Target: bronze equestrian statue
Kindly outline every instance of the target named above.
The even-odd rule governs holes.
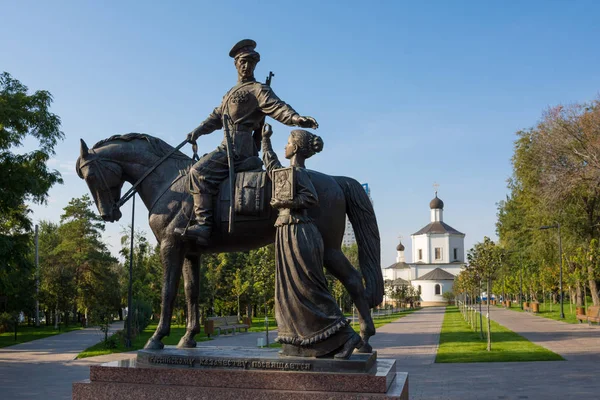
[[[175,149],[160,139],[148,135],[135,133],[113,136],[99,142],[90,149],[82,139],[76,167],[78,175],[86,181],[101,216],[107,222],[115,222],[122,216],[118,208],[136,191],[149,211],[149,224],[159,244],[164,274],[159,325],[146,345],[147,350],[163,348],[162,337],[169,335],[171,318],[180,278],[183,273],[188,316],[186,332],[177,347],[188,348],[197,346],[193,336],[200,332],[198,302],[201,254],[251,250],[274,242],[276,213],[269,205],[271,198],[271,183],[256,154],[257,139],[251,137],[251,130],[260,130],[265,113],[287,124],[317,128],[317,122],[311,117],[301,117],[275,96],[269,87],[252,81],[255,63],[235,60],[240,77],[247,80],[248,88],[231,97],[227,95],[223,102],[208,119],[188,136],[193,141],[198,134],[208,133],[223,126],[232,151],[228,154],[222,146],[193,165],[192,159],[180,152]],[[362,186],[356,180],[346,177],[334,177],[310,170],[306,170],[319,199],[319,206],[306,211],[323,238],[323,266],[341,282],[348,291],[358,311],[362,344],[358,352],[370,352],[369,338],[376,333],[369,311],[383,300],[383,279],[380,264],[380,239],[373,207]],[[354,268],[340,250],[346,223],[346,214],[353,225],[358,244],[360,271]],[[200,229],[211,234],[198,246],[194,239],[205,235],[190,235],[194,209],[210,210],[212,229]],[[255,58],[253,41],[249,46],[232,50],[233,56],[246,54]],[[190,186],[195,196],[201,193],[206,195],[199,207],[190,193]],[[121,188],[126,181],[134,186],[121,198]],[[226,175],[230,164],[236,173],[232,184]],[[196,222],[204,223],[208,220],[200,215]],[[231,201],[236,219],[229,213]],[[265,96],[271,99],[270,103],[263,103]],[[240,115],[242,108],[250,113]],[[247,109],[239,105],[249,104]],[[219,114],[224,120],[217,120]]]

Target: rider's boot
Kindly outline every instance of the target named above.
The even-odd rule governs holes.
[[[201,193],[197,194],[193,194],[194,206],[194,210],[196,218],[196,224],[188,227],[185,233],[185,237],[196,240],[199,245],[203,245],[205,246],[209,244],[209,239],[212,231],[213,213],[213,208],[212,195],[208,194]],[[177,228],[175,231],[179,233],[184,233]]]

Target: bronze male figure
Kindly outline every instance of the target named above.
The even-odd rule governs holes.
[[[260,60],[260,55],[255,50],[256,44],[253,40],[245,39],[234,45],[229,54],[234,60],[238,75],[238,83],[226,93],[221,103],[198,127],[188,134],[188,140],[193,143],[199,136],[209,134],[216,130],[224,128],[225,134],[229,134],[231,147],[230,161],[233,160],[234,170],[249,169],[247,164],[254,161],[259,162],[258,158],[250,159],[259,153],[251,133],[259,129],[265,114],[288,126],[297,126],[316,129],[319,125],[314,118],[300,115],[290,106],[278,98],[269,86],[256,81],[254,74],[255,67]],[[218,193],[219,184],[228,177],[229,167],[226,137],[219,147],[196,162],[190,170],[190,184],[189,191],[193,195],[196,224],[183,231],[187,237],[194,238],[201,245],[208,245],[213,223],[213,196]]]

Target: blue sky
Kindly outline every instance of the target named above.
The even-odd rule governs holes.
[[[445,201],[444,221],[466,234],[467,249],[486,235],[495,237],[496,203],[505,197],[515,131],[533,126],[547,106],[596,99],[600,88],[600,23],[600,3],[593,1],[431,1],[425,2],[391,1],[356,2],[352,1],[174,2],[45,2],[0,0],[3,18],[0,27],[0,69],[7,71],[32,89],[48,89],[54,96],[53,111],[61,116],[66,137],[50,164],[62,173],[66,184],[53,188],[48,206],[33,206],[35,220],[57,220],[68,200],[88,192],[85,183],[74,174],[80,136],[90,144],[114,134],[136,131],[156,135],[176,146],[203,120],[237,79],[228,51],[241,38],[256,39],[262,60],[257,66],[256,77],[262,81],[270,70],[274,71],[273,88],[278,95],[302,114],[313,116],[320,122],[318,132],[325,141],[324,151],[308,161],[307,167],[330,174],[351,176],[370,185],[380,228],[383,267],[394,262],[398,234],[403,236],[409,255],[410,235],[428,223],[434,181],[439,183],[439,197]],[[121,229],[131,221],[130,205],[124,206],[121,222],[107,225],[106,239],[117,253]],[[274,144],[280,156],[290,128],[274,122]],[[222,139],[222,133],[216,132],[199,140],[200,153],[212,151]],[[141,205],[136,213],[136,227],[148,230],[146,210]]]

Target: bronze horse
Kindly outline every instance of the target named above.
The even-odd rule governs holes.
[[[188,317],[186,332],[177,347],[188,348],[197,346],[193,336],[200,332],[198,303],[200,258],[202,253],[212,253],[251,250],[274,242],[276,212],[270,218],[256,219],[235,219],[235,231],[229,235],[226,226],[215,226],[210,247],[194,248],[180,236],[174,233],[175,228],[185,227],[189,220],[193,205],[191,197],[187,192],[185,175],[192,163],[192,159],[178,151],[167,158],[138,184],[137,192],[149,211],[149,224],[160,246],[163,275],[160,321],[156,330],[144,348],[163,349],[162,338],[169,335],[172,313],[180,278],[183,271]],[[309,211],[323,237],[325,268],[340,280],[349,293],[358,311],[361,336],[364,342],[361,352],[370,352],[369,337],[376,333],[370,314],[370,309],[380,304],[383,298],[383,279],[380,267],[380,240],[376,219],[371,202],[360,184],[352,178],[331,176],[308,170],[318,194],[320,206]],[[91,149],[81,140],[80,156],[77,161],[76,169],[79,176],[86,181],[101,216],[107,222],[117,221],[121,216],[118,205],[124,181],[134,184],[160,160],[175,149],[160,139],[145,134],[131,133],[111,137],[98,143]],[[345,228],[346,213],[353,225],[358,244],[360,272],[354,268],[341,251],[341,244]],[[265,202],[269,202],[271,193],[267,190]]]

